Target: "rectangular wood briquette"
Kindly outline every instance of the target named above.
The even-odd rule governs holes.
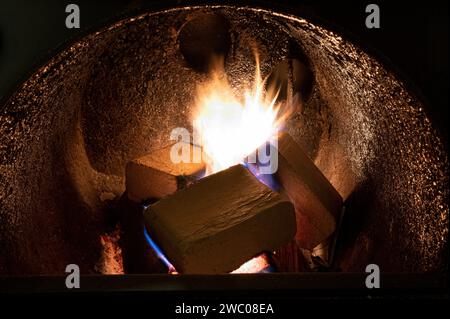
[[[184,143],[190,150],[191,163],[173,163],[170,157],[170,153],[172,145],[156,150],[149,154],[129,162],[126,167],[126,192],[129,199],[135,202],[140,203],[146,200],[156,198],[158,199],[173,193],[201,177],[205,171],[205,166],[204,162],[198,163],[193,163],[192,159],[194,152],[198,151],[200,147]]]
[[[297,231],[295,238],[297,243],[301,248],[312,249],[324,241],[332,235],[336,228],[336,224],[341,212],[343,204],[343,200],[339,194],[315,164],[292,138],[288,133],[282,133],[278,139],[278,167],[276,176],[282,188],[294,205],[296,213]]]
[[[272,251],[290,241],[295,235],[296,227],[294,207],[287,198],[272,190],[260,182],[243,165],[237,165],[204,178],[189,187],[164,198],[147,208],[144,214],[146,226],[165,254],[178,271],[182,273],[194,273],[209,274],[226,273],[236,269],[251,258],[264,251]]]

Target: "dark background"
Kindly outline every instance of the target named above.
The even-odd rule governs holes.
[[[429,113],[448,146],[448,94],[449,70],[448,55],[449,21],[448,2],[431,0],[414,2],[406,1],[366,0],[340,1],[307,0],[277,1],[244,1],[239,4],[251,4],[308,17],[312,17],[329,25],[338,27],[345,34],[382,55],[419,89],[419,93],[429,106]],[[52,52],[61,45],[97,26],[101,26],[110,20],[143,9],[154,9],[187,4],[208,2],[191,1],[113,0],[108,1],[78,0],[65,1],[59,0],[16,0],[12,1],[0,0],[0,98],[6,95],[35,68],[45,61]],[[381,14],[381,29],[366,29],[365,24],[365,6],[371,3],[379,4]],[[81,29],[66,29],[65,24],[65,6],[73,2],[80,6]],[[230,1],[229,5],[240,1]],[[219,1],[213,3],[225,3]]]

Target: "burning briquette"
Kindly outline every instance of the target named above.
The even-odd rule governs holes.
[[[190,162],[186,163],[182,162],[178,163],[173,162],[170,156],[172,145],[162,148],[128,163],[126,167],[126,189],[128,198],[135,202],[140,203],[148,199],[158,199],[175,192],[183,188],[188,184],[196,180],[204,174],[205,168],[205,163],[194,163],[192,159],[193,154],[200,151],[199,147],[178,141],[179,144],[183,144],[190,149]]]
[[[191,186],[164,198],[151,206],[145,211],[144,216],[147,227],[176,269],[182,273],[201,273],[208,274],[229,272],[237,268],[252,257],[263,251],[272,251],[290,241],[294,236],[296,229],[294,207],[289,201],[260,182],[242,165],[237,165],[204,178]]]
[[[339,194],[307,155],[287,133],[282,133],[278,140],[278,169],[276,175],[283,190],[291,200],[295,207],[297,224],[296,241],[301,248],[311,249],[323,242],[332,235],[336,228],[336,222],[342,209],[343,201]]]

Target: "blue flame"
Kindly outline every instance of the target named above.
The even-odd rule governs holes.
[[[145,238],[147,242],[154,251],[159,259],[166,265],[169,270],[169,272],[174,272],[175,270],[174,266],[171,264],[162,251],[159,247],[152,239],[148,233],[148,232],[145,226],[144,225],[144,230],[143,228]]]
[[[274,174],[261,174],[258,166],[259,165],[246,162],[243,162],[242,165],[248,169],[259,181],[267,186],[273,190],[278,192],[281,188],[280,184],[279,184],[274,175]]]

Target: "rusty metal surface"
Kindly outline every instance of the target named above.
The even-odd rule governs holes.
[[[393,73],[358,47],[334,33],[306,20],[250,8],[194,7],[147,14],[118,22],[98,32],[88,35],[56,55],[37,71],[0,107],[0,274],[61,274],[68,263],[77,263],[85,273],[103,272],[95,266],[102,253],[99,236],[106,228],[104,194],[120,195],[124,188],[123,178],[125,162],[165,143],[173,126],[188,126],[196,84],[206,79],[206,75],[191,68],[178,49],[178,34],[183,26],[200,12],[214,12],[225,17],[230,25],[231,45],[226,62],[226,70],[237,93],[252,79],[255,70],[252,46],[256,44],[260,53],[262,71],[266,76],[281,61],[289,55],[292,42],[302,48],[313,70],[315,81],[311,97],[288,123],[288,132],[304,147],[347,202],[347,211],[336,256],[337,268],[346,271],[362,271],[367,263],[374,262],[387,271],[415,271],[444,270],[447,264],[448,209],[448,162],[447,153],[425,112],[425,107]]]

